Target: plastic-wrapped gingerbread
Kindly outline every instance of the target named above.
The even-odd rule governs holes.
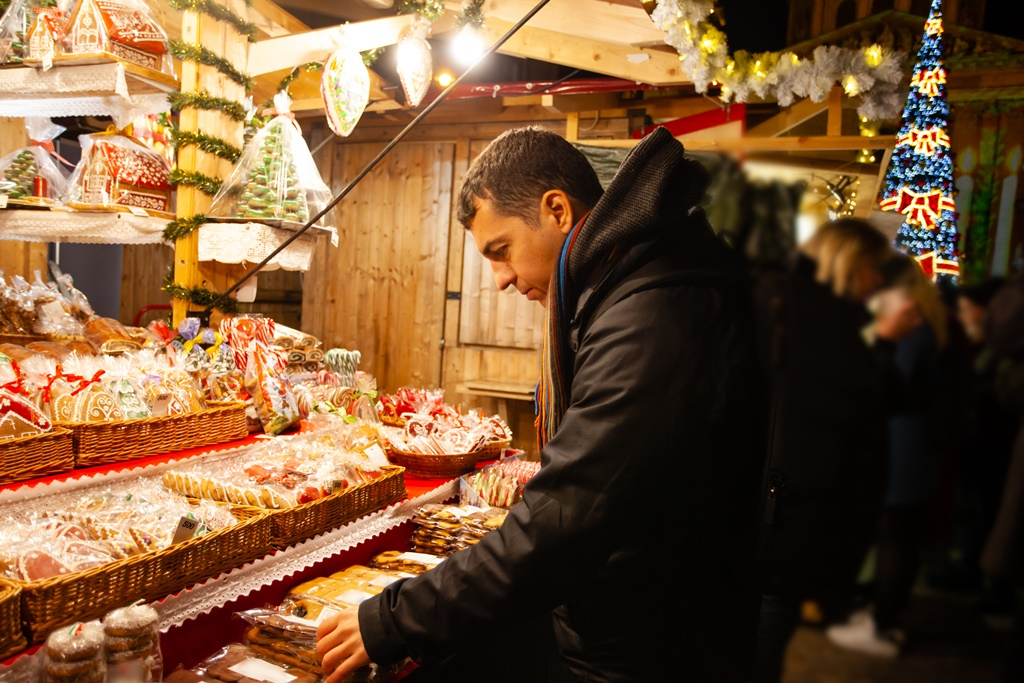
[[[27,117],[24,122],[31,141],[29,146],[18,149],[0,158],[0,193],[7,196],[9,205],[52,205],[59,202],[66,193],[67,173],[58,163],[54,150],[53,140],[65,130],[46,117]]]
[[[323,181],[299,128],[289,110],[291,100],[282,92],[275,99],[274,117],[260,130],[255,133],[244,149],[240,160],[213,200],[208,214],[213,217],[255,219],[275,219],[303,223],[323,208],[331,198],[330,190]]]

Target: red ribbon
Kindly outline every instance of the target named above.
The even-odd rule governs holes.
[[[29,140],[32,145],[40,147],[56,158],[70,168],[75,168],[75,164],[73,164],[64,158],[55,151],[55,147],[52,140]]]
[[[85,389],[91,384],[98,383],[105,371],[101,369],[102,370],[97,371],[91,379],[79,378],[80,382],[78,388],[71,392],[73,397]],[[65,379],[69,379],[67,376]]]
[[[30,392],[24,387],[24,376],[17,363],[13,359],[9,359],[10,366],[15,374],[16,379],[0,386],[0,390],[5,390],[11,393],[23,395],[27,397],[31,396]]]

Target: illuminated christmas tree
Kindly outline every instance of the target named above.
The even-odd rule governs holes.
[[[925,24],[923,40],[917,58],[899,133],[879,201],[882,210],[904,213],[906,217],[894,240],[899,249],[915,257],[927,273],[934,278],[957,279],[959,267],[953,176],[954,163],[948,133],[949,108],[945,91],[946,73],[942,61],[942,0],[932,0],[929,16]]]

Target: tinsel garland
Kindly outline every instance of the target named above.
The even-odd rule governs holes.
[[[216,20],[229,24],[240,34],[246,37],[249,42],[255,42],[258,28],[256,24],[245,20],[227,7],[211,0],[169,0],[170,7],[179,11],[188,11],[204,14]]]
[[[849,95],[862,97],[857,113],[872,120],[899,116],[904,101],[900,87],[906,55],[877,45],[860,49],[820,46],[808,57],[800,57],[792,52],[752,54],[742,50],[730,55],[726,35],[709,21],[715,10],[715,0],[659,0],[650,15],[657,27],[666,32],[665,42],[678,51],[682,70],[692,79],[696,92],[705,93],[711,85],[721,85],[721,100],[745,102],[752,96],[774,96],[781,107],[789,106],[798,98],[808,97],[815,102],[823,101],[833,86],[839,83]]]
[[[171,143],[176,148],[189,145],[193,145],[203,151],[227,160],[233,163],[241,157],[242,150],[219,138],[200,132],[181,131],[174,127],[171,132]]]
[[[209,111],[220,111],[233,120],[239,122],[245,122],[246,112],[242,104],[238,102],[214,96],[202,91],[189,93],[176,92],[169,93],[169,100],[171,108],[179,111],[186,108],[191,108]]]
[[[168,223],[163,232],[164,239],[168,241],[172,241],[186,237],[202,225],[208,222],[207,216],[201,214],[194,214],[193,216],[178,218]]]
[[[455,27],[459,29],[467,25],[479,28],[484,25],[484,16],[482,8],[485,0],[465,0],[460,13],[455,20]]]
[[[384,50],[383,46],[377,48],[373,48],[360,53],[364,65],[369,68],[375,63]]]
[[[168,273],[162,289],[173,298],[187,301],[196,306],[211,306],[221,295],[201,287],[185,287],[174,282],[172,273]],[[238,314],[242,310],[239,302],[233,297],[228,296],[224,298],[217,304],[216,308],[226,314],[231,315]]]
[[[215,195],[221,186],[222,181],[197,171],[185,171],[178,169],[174,169],[169,176],[169,182],[172,186],[176,187],[180,185],[191,186],[211,196]]]
[[[207,48],[199,45],[186,43],[180,40],[170,40],[169,45],[170,53],[174,58],[184,61],[193,61],[216,69],[233,81],[247,90],[252,90],[253,81],[251,77],[237,70],[233,64],[225,58],[215,54]]]
[[[396,9],[399,14],[419,14],[431,22],[435,21],[444,13],[445,9],[443,0],[401,0]]]

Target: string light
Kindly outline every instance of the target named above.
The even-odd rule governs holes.
[[[484,52],[486,47],[478,30],[472,24],[466,24],[458,33],[452,42],[451,53],[457,63],[463,66],[468,66],[476,62]]]
[[[443,71],[439,73],[436,80],[441,87],[448,87],[454,80],[453,75],[447,71]]]

